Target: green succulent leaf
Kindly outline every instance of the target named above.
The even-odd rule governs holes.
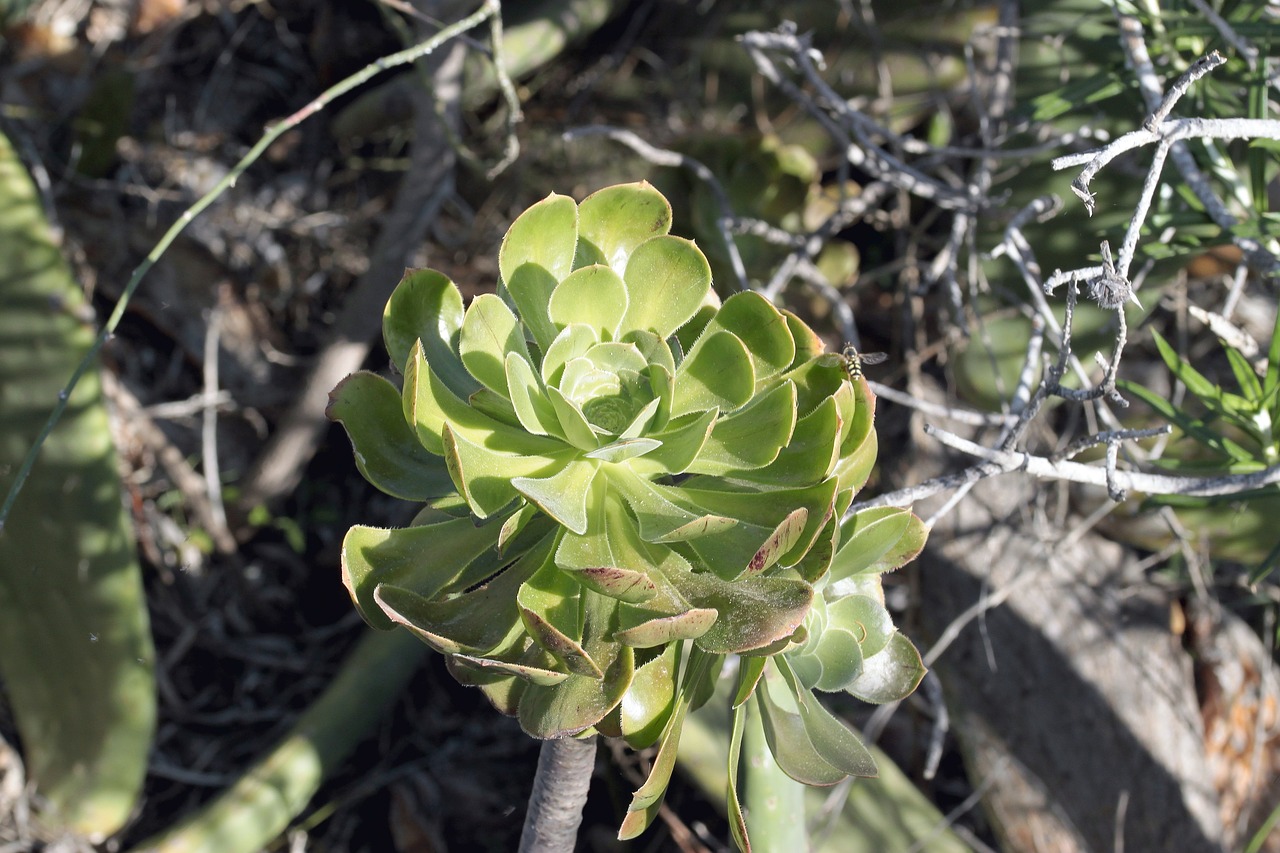
[[[497,525],[477,526],[469,519],[456,519],[436,524],[400,529],[383,529],[361,526],[353,526],[344,537],[341,555],[344,583],[362,617],[374,628],[389,630],[394,626],[374,601],[375,588],[383,582],[407,589],[423,597],[431,598],[447,591],[472,563],[494,546],[500,530]]]
[[[374,590],[374,601],[392,623],[404,626],[442,654],[485,655],[508,644],[521,625],[517,605],[517,594],[522,585],[546,562],[551,551],[549,536],[539,547],[533,549],[484,585],[445,599],[425,596],[409,589],[382,582]]]
[[[634,652],[630,647],[614,642],[611,638],[616,628],[617,602],[590,591],[583,591],[583,650],[603,673],[602,677],[572,675],[561,684],[550,687],[531,685],[522,695],[518,714],[522,727],[535,737],[550,738],[577,734],[599,722],[619,703],[632,682],[635,669]]]
[[[692,350],[675,370],[675,396],[672,409],[673,416],[711,409],[731,411],[750,401],[755,390],[755,376],[749,352],[741,339],[728,331],[715,331],[700,338]]]
[[[762,468],[775,460],[793,433],[796,421],[795,386],[789,382],[784,382],[765,394],[759,395],[744,406],[717,420],[707,441],[696,459],[688,468],[689,472],[719,476]]]
[[[580,221],[578,266],[594,263],[605,263],[620,276],[625,273],[629,259],[640,245],[654,237],[667,235],[671,226],[671,208],[665,197],[645,181],[605,188],[587,197],[579,206]]]
[[[854,633],[840,626],[830,626],[825,629],[814,653],[805,659],[817,665],[809,678],[799,678],[806,686],[827,692],[842,691],[862,673],[864,657],[862,650]]]
[[[471,441],[465,433],[455,431],[446,423],[443,428],[445,459],[450,474],[458,491],[465,498],[473,513],[480,519],[488,518],[507,508],[520,495],[514,484],[514,479],[539,477],[562,466],[569,455],[561,450],[555,457],[548,457],[494,452],[482,444]]]
[[[351,377],[336,390],[329,414],[346,425],[365,476],[390,494],[432,502],[406,531],[352,528],[343,549],[344,577],[357,608],[377,628],[404,627],[448,657],[450,671],[539,738],[562,737],[593,731],[641,746],[660,743],[653,771],[632,801],[620,837],[634,837],[653,821],[670,777],[685,715],[710,698],[727,654],[741,655],[736,707],[753,700],[765,717],[769,744],[789,774],[824,785],[869,770],[865,748],[809,692],[813,687],[881,698],[913,688],[924,670],[884,609],[879,575],[918,553],[926,531],[903,509],[872,510],[839,524],[875,461],[874,396],[799,318],[749,291],[718,302],[706,258],[694,243],[670,235],[671,207],[651,185],[640,183],[606,188],[579,203],[553,193],[514,221],[500,248],[497,294],[477,296],[466,311],[454,283],[432,270],[412,273],[401,282],[383,320],[388,350],[405,379],[401,390],[369,373]],[[736,837],[747,843],[740,808]]]
[[[575,323],[589,326],[599,332],[602,340],[614,338],[627,306],[627,289],[620,275],[608,266],[594,264],[579,268],[561,281],[550,296],[548,308],[551,321],[560,329]]]
[[[634,794],[618,836],[621,841],[635,838],[648,827],[656,816],[674,769],[681,731],[687,714],[694,702],[694,695],[712,666],[714,656],[695,650],[691,654],[685,673],[676,697],[675,706],[662,732],[659,749],[645,783]]]
[[[914,517],[909,510],[895,507],[877,507],[860,512],[844,525],[844,541],[833,560],[830,577],[833,583],[871,570],[883,560],[906,535]]]
[[[620,335],[634,330],[650,331],[662,338],[668,338],[697,313],[711,289],[711,272],[707,260],[693,242],[677,237],[665,235],[654,237],[637,246],[630,254],[623,277],[628,293],[627,309],[619,327]]]
[[[361,372],[346,377],[330,394],[326,417],[342,424],[352,443],[357,467],[366,480],[386,494],[409,501],[425,501],[452,493],[453,485],[442,459],[427,452],[403,418],[400,391],[391,383],[376,374]]]
[[[631,467],[636,473],[651,477],[667,474],[676,475],[685,473],[703,451],[718,417],[718,410],[711,410],[693,413],[671,420],[663,431],[652,434],[652,438],[660,442],[660,446],[645,456],[634,461]]]
[[[462,363],[470,374],[484,386],[505,398],[509,398],[506,361],[509,353],[528,360],[529,356],[519,321],[503,301],[493,294],[483,294],[475,298],[465,314],[459,337],[459,349]]]
[[[530,636],[562,664],[570,673],[597,679],[602,677],[603,673],[580,644],[582,625],[581,600],[581,586],[548,561],[528,580],[521,586],[517,594],[517,602],[522,620]]]
[[[762,657],[743,657],[739,659],[739,667],[737,687],[731,706],[736,709],[743,705],[754,693],[764,673],[768,658]]]
[[[851,695],[868,703],[881,704],[900,700],[911,694],[920,683],[927,671],[915,646],[902,633],[894,633],[885,648],[878,653],[865,659],[862,674],[844,689]]]
[[[785,316],[764,297],[752,290],[736,293],[728,298],[707,325],[703,337],[722,330],[731,333],[743,343],[751,359],[757,383],[763,383],[791,368],[796,355],[796,345]]]
[[[505,454],[535,457],[541,454],[553,454],[563,449],[561,443],[523,431],[499,420],[471,406],[448,388],[425,357],[421,345],[415,344],[407,361],[403,394],[404,416],[415,429],[418,439],[429,452],[444,456],[443,436],[446,426],[456,433],[465,433],[472,442],[502,450]]]
[[[469,667],[474,674],[471,681],[478,686],[496,685],[508,679],[519,679],[522,687],[519,691],[503,689],[502,694],[516,700],[517,704],[507,712],[514,716],[519,713],[518,700],[522,699],[527,689],[535,687],[551,687],[568,681],[572,676],[568,673],[550,668],[555,662],[541,647],[534,646],[529,652],[518,656],[513,660],[507,660],[500,657],[480,657],[462,654],[451,655],[448,659]]]
[[[780,676],[774,671],[767,671],[765,677],[753,695],[754,706],[760,714],[768,744],[780,767],[788,776],[804,784],[819,786],[834,785],[849,775],[830,763],[813,743],[800,710],[797,696],[790,692]]]
[[[418,345],[455,395],[465,397],[478,388],[478,384],[466,371],[457,355],[458,339],[464,316],[462,297],[456,286],[448,277],[436,270],[409,270],[393,292],[384,311],[383,322],[384,341],[393,364],[401,374],[406,374],[410,352]]]
[[[615,633],[615,639],[634,648],[648,648],[698,638],[707,632],[718,618],[717,610],[697,608],[673,615],[648,611],[639,608],[629,607],[620,609],[625,627]]]
[[[545,352],[541,365],[541,377],[548,386],[555,386],[559,384],[565,366],[570,360],[583,356],[601,340],[594,327],[583,324],[572,324],[559,332]]]
[[[696,607],[714,609],[720,614],[717,622],[694,643],[705,651],[721,654],[739,653],[761,648],[791,635],[801,623],[812,601],[813,589],[802,581],[778,577],[744,577],[735,582],[727,582],[709,573],[672,572],[667,576],[670,583]]]
[[[620,727],[627,742],[633,749],[645,749],[656,743],[675,708],[679,653],[680,645],[673,643],[664,647],[657,656],[637,667],[633,681],[620,702],[621,720]]]
[[[587,532],[588,497],[594,494],[592,486],[599,470],[598,463],[586,461],[572,461],[548,478],[513,477],[510,482],[518,491],[568,530],[580,535]]]
[[[557,332],[547,310],[549,299],[557,284],[571,273],[577,242],[577,205],[567,196],[552,194],[520,215],[508,231],[499,252],[499,271],[505,291],[540,349],[545,350]]]
[[[839,481],[841,491],[861,488],[869,477],[877,458],[877,443],[873,425],[876,398],[871,392],[864,377],[851,383],[855,398],[854,414],[840,448],[840,457],[833,472]]]
[[[554,437],[563,440],[565,436],[554,407],[547,396],[538,376],[527,359],[514,353],[508,353],[505,360],[506,383],[513,409],[522,427],[533,435]]]
[[[808,738],[823,760],[829,763],[839,771],[850,776],[873,777],[877,775],[875,761],[869,750],[846,725],[835,717],[808,691],[799,684],[783,657],[774,661],[799,709]]]
[[[877,654],[888,645],[896,630],[891,617],[881,601],[877,598],[866,595],[849,595],[827,603],[828,624],[849,630],[860,647],[862,657],[870,657]],[[819,643],[820,650],[827,637],[825,632]]]
[[[777,457],[765,467],[743,473],[742,477],[750,482],[781,486],[799,486],[823,480],[833,473],[840,456],[841,431],[844,422],[840,414],[838,400],[833,396],[828,397],[811,412],[798,420],[788,442],[781,448]]]

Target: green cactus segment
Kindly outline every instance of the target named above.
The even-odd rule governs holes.
[[[328,414],[346,427],[366,479],[390,495],[432,503],[407,530],[351,529],[343,545],[344,580],[359,612],[375,628],[402,626],[448,658],[450,671],[539,738],[595,731],[641,746],[661,743],[653,772],[631,804],[621,835],[631,837],[650,824],[666,789],[686,712],[708,699],[726,655],[743,654],[744,681],[735,702],[757,704],[780,765],[796,778],[822,784],[873,771],[858,739],[818,705],[812,690],[840,690],[881,701],[906,695],[923,674],[918,653],[893,627],[880,590],[880,573],[902,564],[923,545],[924,527],[904,509],[873,510],[839,523],[875,461],[874,397],[798,318],[749,291],[718,302],[706,260],[695,244],[670,235],[671,207],[651,186],[643,183],[606,188],[580,203],[552,194],[516,219],[501,246],[497,294],[476,297],[466,309],[457,287],[439,272],[409,272],[388,303],[383,332],[393,365],[404,374],[402,389],[372,374],[356,374],[335,390]]]

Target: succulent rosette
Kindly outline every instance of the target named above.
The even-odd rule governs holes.
[[[874,700],[911,692],[923,671],[918,654],[893,628],[879,591],[879,573],[907,561],[924,541],[918,520],[903,510],[876,510],[842,526],[839,520],[874,464],[873,397],[803,322],[752,291],[717,299],[707,261],[694,243],[670,234],[671,208],[661,193],[644,183],[608,187],[579,202],[554,194],[526,210],[509,229],[500,249],[498,291],[475,297],[465,309],[457,286],[436,270],[409,271],[391,297],[384,315],[384,339],[402,387],[370,372],[355,373],[334,389],[328,413],[348,430],[360,470],[372,484],[392,496],[428,504],[407,529],[353,527],[343,543],[343,578],[361,615],[375,628],[405,627],[448,658],[451,671],[540,738],[596,731],[642,746],[663,742],[653,775],[637,796],[622,834],[635,835],[649,823],[669,779],[683,716],[707,698],[726,655],[741,654],[739,706],[767,673],[759,700],[775,752],[807,753],[840,747],[833,773],[875,772],[856,737],[814,702],[811,691],[841,689]]]

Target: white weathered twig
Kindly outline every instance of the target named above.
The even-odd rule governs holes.
[[[988,448],[938,428],[926,425],[925,431],[945,445],[997,466],[999,473],[1020,472],[1048,479],[1104,486],[1108,486],[1108,473],[1105,468],[1062,460],[1057,461],[1021,451],[1007,451]],[[1121,488],[1156,495],[1177,495],[1206,497],[1225,496],[1280,483],[1280,464],[1257,472],[1216,477],[1195,477],[1124,471],[1115,472],[1114,483]]]

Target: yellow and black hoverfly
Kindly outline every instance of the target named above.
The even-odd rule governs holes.
[[[851,381],[855,380],[863,375],[863,366],[882,363],[888,359],[887,353],[879,352],[869,352],[859,353],[854,346],[847,344],[842,349],[841,355],[846,373]]]

